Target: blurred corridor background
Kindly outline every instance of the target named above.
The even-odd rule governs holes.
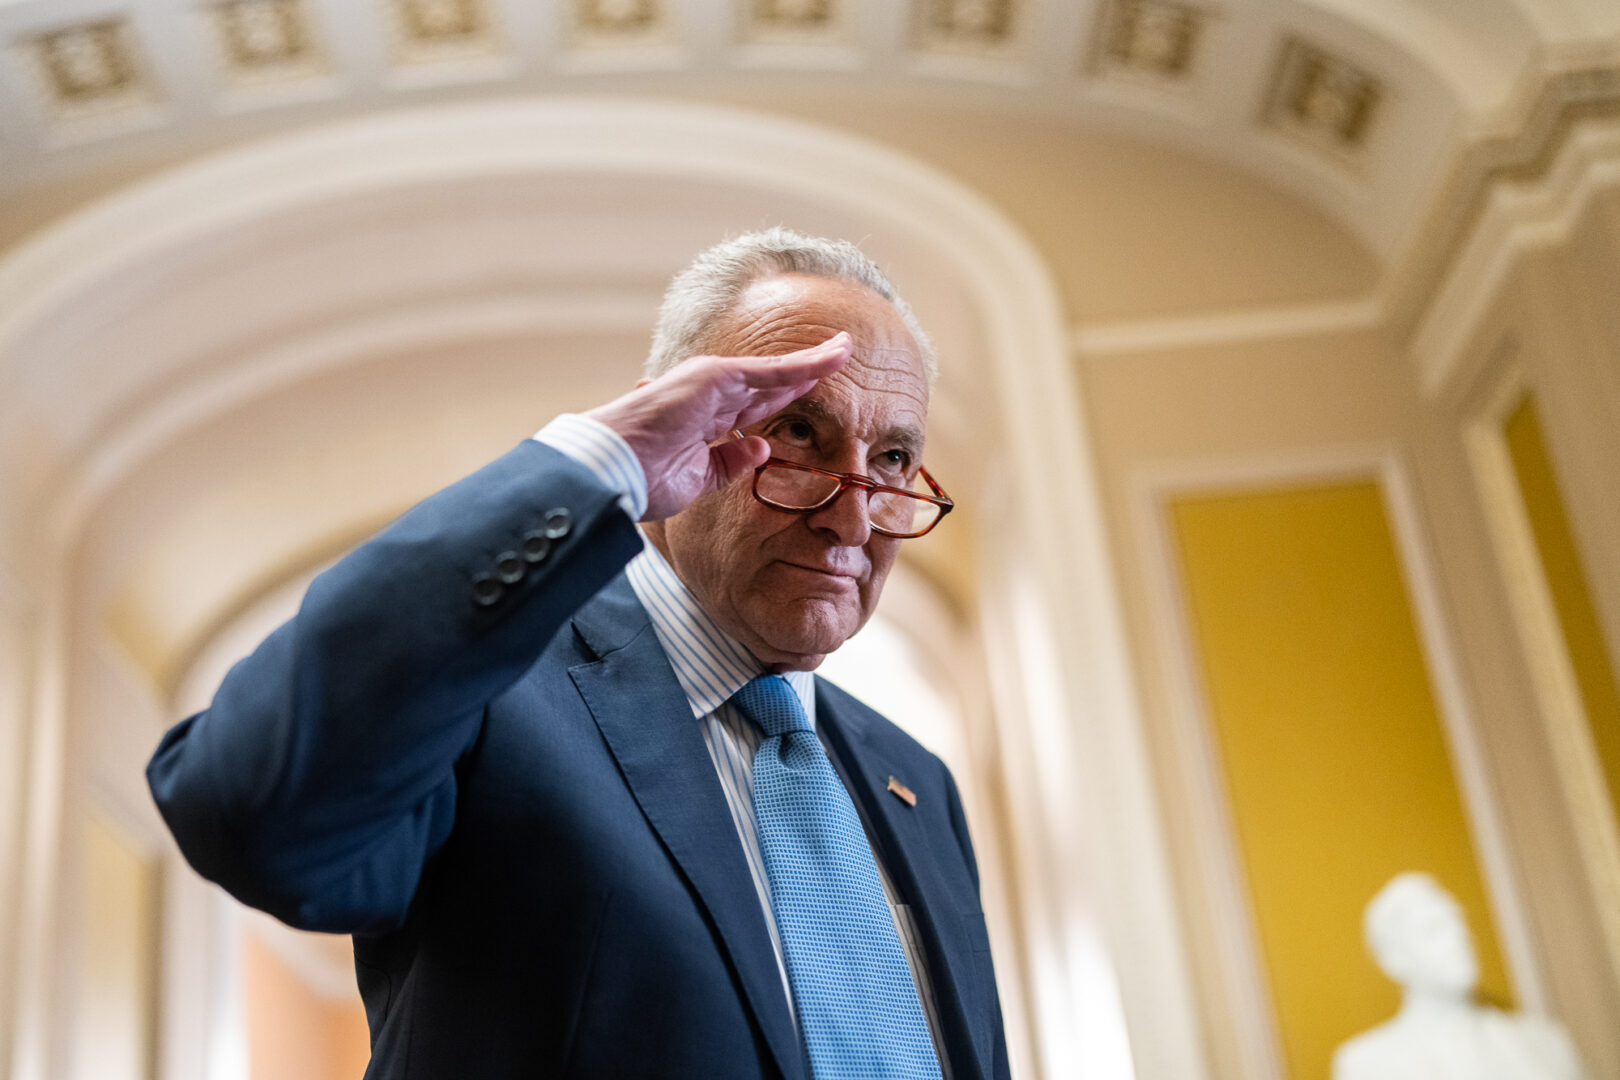
[[[974,828],[1016,1075],[1033,1080],[1328,1080],[1334,1047],[1392,1014],[1399,998],[1361,943],[1362,908],[1396,872],[1430,872],[1467,911],[1488,1003],[1557,1018],[1600,1080],[1620,1080],[1620,87],[1620,5],[1613,0],[258,0],[0,0],[0,1074],[19,1080],[270,1080],[361,1076],[368,1049],[346,941],[293,932],[201,883],[182,863],[145,793],[143,764],[166,726],[206,701],[228,665],[291,612],[312,573],[418,499],[527,437],[558,412],[590,407],[635,381],[666,278],[721,236],[773,224],[861,242],[910,300],[941,356],[927,463],[959,502],[947,526],[905,549],[880,617],[823,671],[909,727],[956,771]]]

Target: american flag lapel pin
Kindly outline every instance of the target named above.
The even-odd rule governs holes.
[[[917,795],[891,775],[888,777],[887,790],[892,793],[907,805],[913,807],[917,804]]]

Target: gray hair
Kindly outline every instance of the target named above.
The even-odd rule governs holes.
[[[731,311],[744,291],[758,280],[791,273],[846,280],[872,290],[891,304],[918,345],[930,385],[938,373],[933,346],[909,307],[875,263],[850,242],[808,236],[778,227],[730,238],[699,254],[690,265],[673,278],[662,301],[645,374],[654,378],[689,357],[708,352],[719,319]]]

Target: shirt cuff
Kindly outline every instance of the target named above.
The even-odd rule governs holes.
[[[639,521],[645,512],[648,500],[645,476],[639,460],[623,438],[603,423],[579,414],[561,414],[536,433],[534,439],[563,453],[586,467],[606,486],[620,493],[620,504],[632,521]]]

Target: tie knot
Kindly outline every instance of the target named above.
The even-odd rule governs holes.
[[[769,736],[778,736],[794,731],[811,731],[807,714],[796,692],[780,675],[765,675],[752,679],[734,694],[731,700]]]

